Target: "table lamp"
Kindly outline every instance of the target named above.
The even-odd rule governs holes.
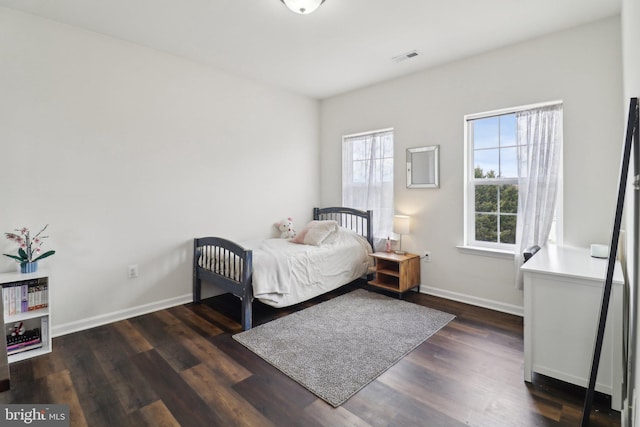
[[[399,250],[395,251],[396,254],[403,255],[407,253],[402,250],[402,234],[410,234],[410,217],[406,215],[394,215],[393,224],[393,232],[400,235],[400,239]]]

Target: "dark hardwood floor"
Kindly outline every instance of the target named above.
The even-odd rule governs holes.
[[[458,317],[338,408],[331,407],[232,339],[231,335],[240,331],[238,301],[228,295],[212,298],[201,304],[188,304],[76,333],[54,338],[53,353],[11,365],[11,389],[0,394],[0,403],[66,403],[70,405],[71,426],[452,426],[577,426],[580,420],[584,391],[539,376],[532,384],[523,383],[523,327],[521,318],[417,293],[410,293],[406,299],[419,304],[449,312]],[[353,289],[347,287],[292,308],[279,310],[256,304],[255,323],[262,323]],[[609,409],[609,400],[599,394],[595,402],[591,426],[620,426],[620,414]]]

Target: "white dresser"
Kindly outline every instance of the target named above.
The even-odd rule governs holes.
[[[592,258],[589,249],[565,247],[545,246],[521,267],[524,274],[524,351],[525,355],[524,380],[530,383],[534,372],[584,387],[588,385],[608,260]],[[620,410],[623,376],[623,277],[620,265],[616,263],[611,296],[602,350],[595,390],[612,396],[612,409]]]

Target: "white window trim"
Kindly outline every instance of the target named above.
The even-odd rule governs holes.
[[[351,138],[380,133],[391,132],[395,131],[394,130],[393,126],[389,128],[385,128],[374,130],[361,132],[352,134],[344,135],[342,136],[342,140],[343,144],[344,144],[346,140]]]
[[[466,245],[459,245],[455,247],[463,253],[474,255],[486,256],[488,257],[509,259],[513,260],[515,255],[514,251],[512,250],[495,249],[487,247],[472,246]]]
[[[471,120],[514,113],[552,105],[563,104],[561,100],[547,102],[494,110],[480,113],[468,114],[463,117],[464,141],[464,202],[463,206],[464,212],[464,221],[463,232],[464,244],[455,246],[463,253],[493,257],[513,259],[517,245],[486,242],[478,243],[470,237],[475,235],[475,222],[469,213],[469,209],[474,205],[474,194],[469,187],[469,176],[470,170],[469,165],[472,161],[473,153],[469,146],[469,129],[468,122]],[[563,245],[563,154],[561,152],[556,209],[556,245]]]
[[[554,105],[562,104],[561,100],[547,102],[507,108],[499,109],[485,112],[470,114],[464,116],[464,123],[466,124],[467,121],[476,119],[481,118],[485,118],[519,112]]]

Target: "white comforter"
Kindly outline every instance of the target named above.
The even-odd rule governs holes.
[[[330,243],[323,243],[320,247],[293,243],[285,239],[270,239],[240,243],[243,247],[253,250],[253,289],[254,297],[269,305],[276,307],[285,307],[317,296],[348,283],[366,274],[372,263],[372,258],[368,256],[372,250],[367,240],[352,231],[340,228]]]

